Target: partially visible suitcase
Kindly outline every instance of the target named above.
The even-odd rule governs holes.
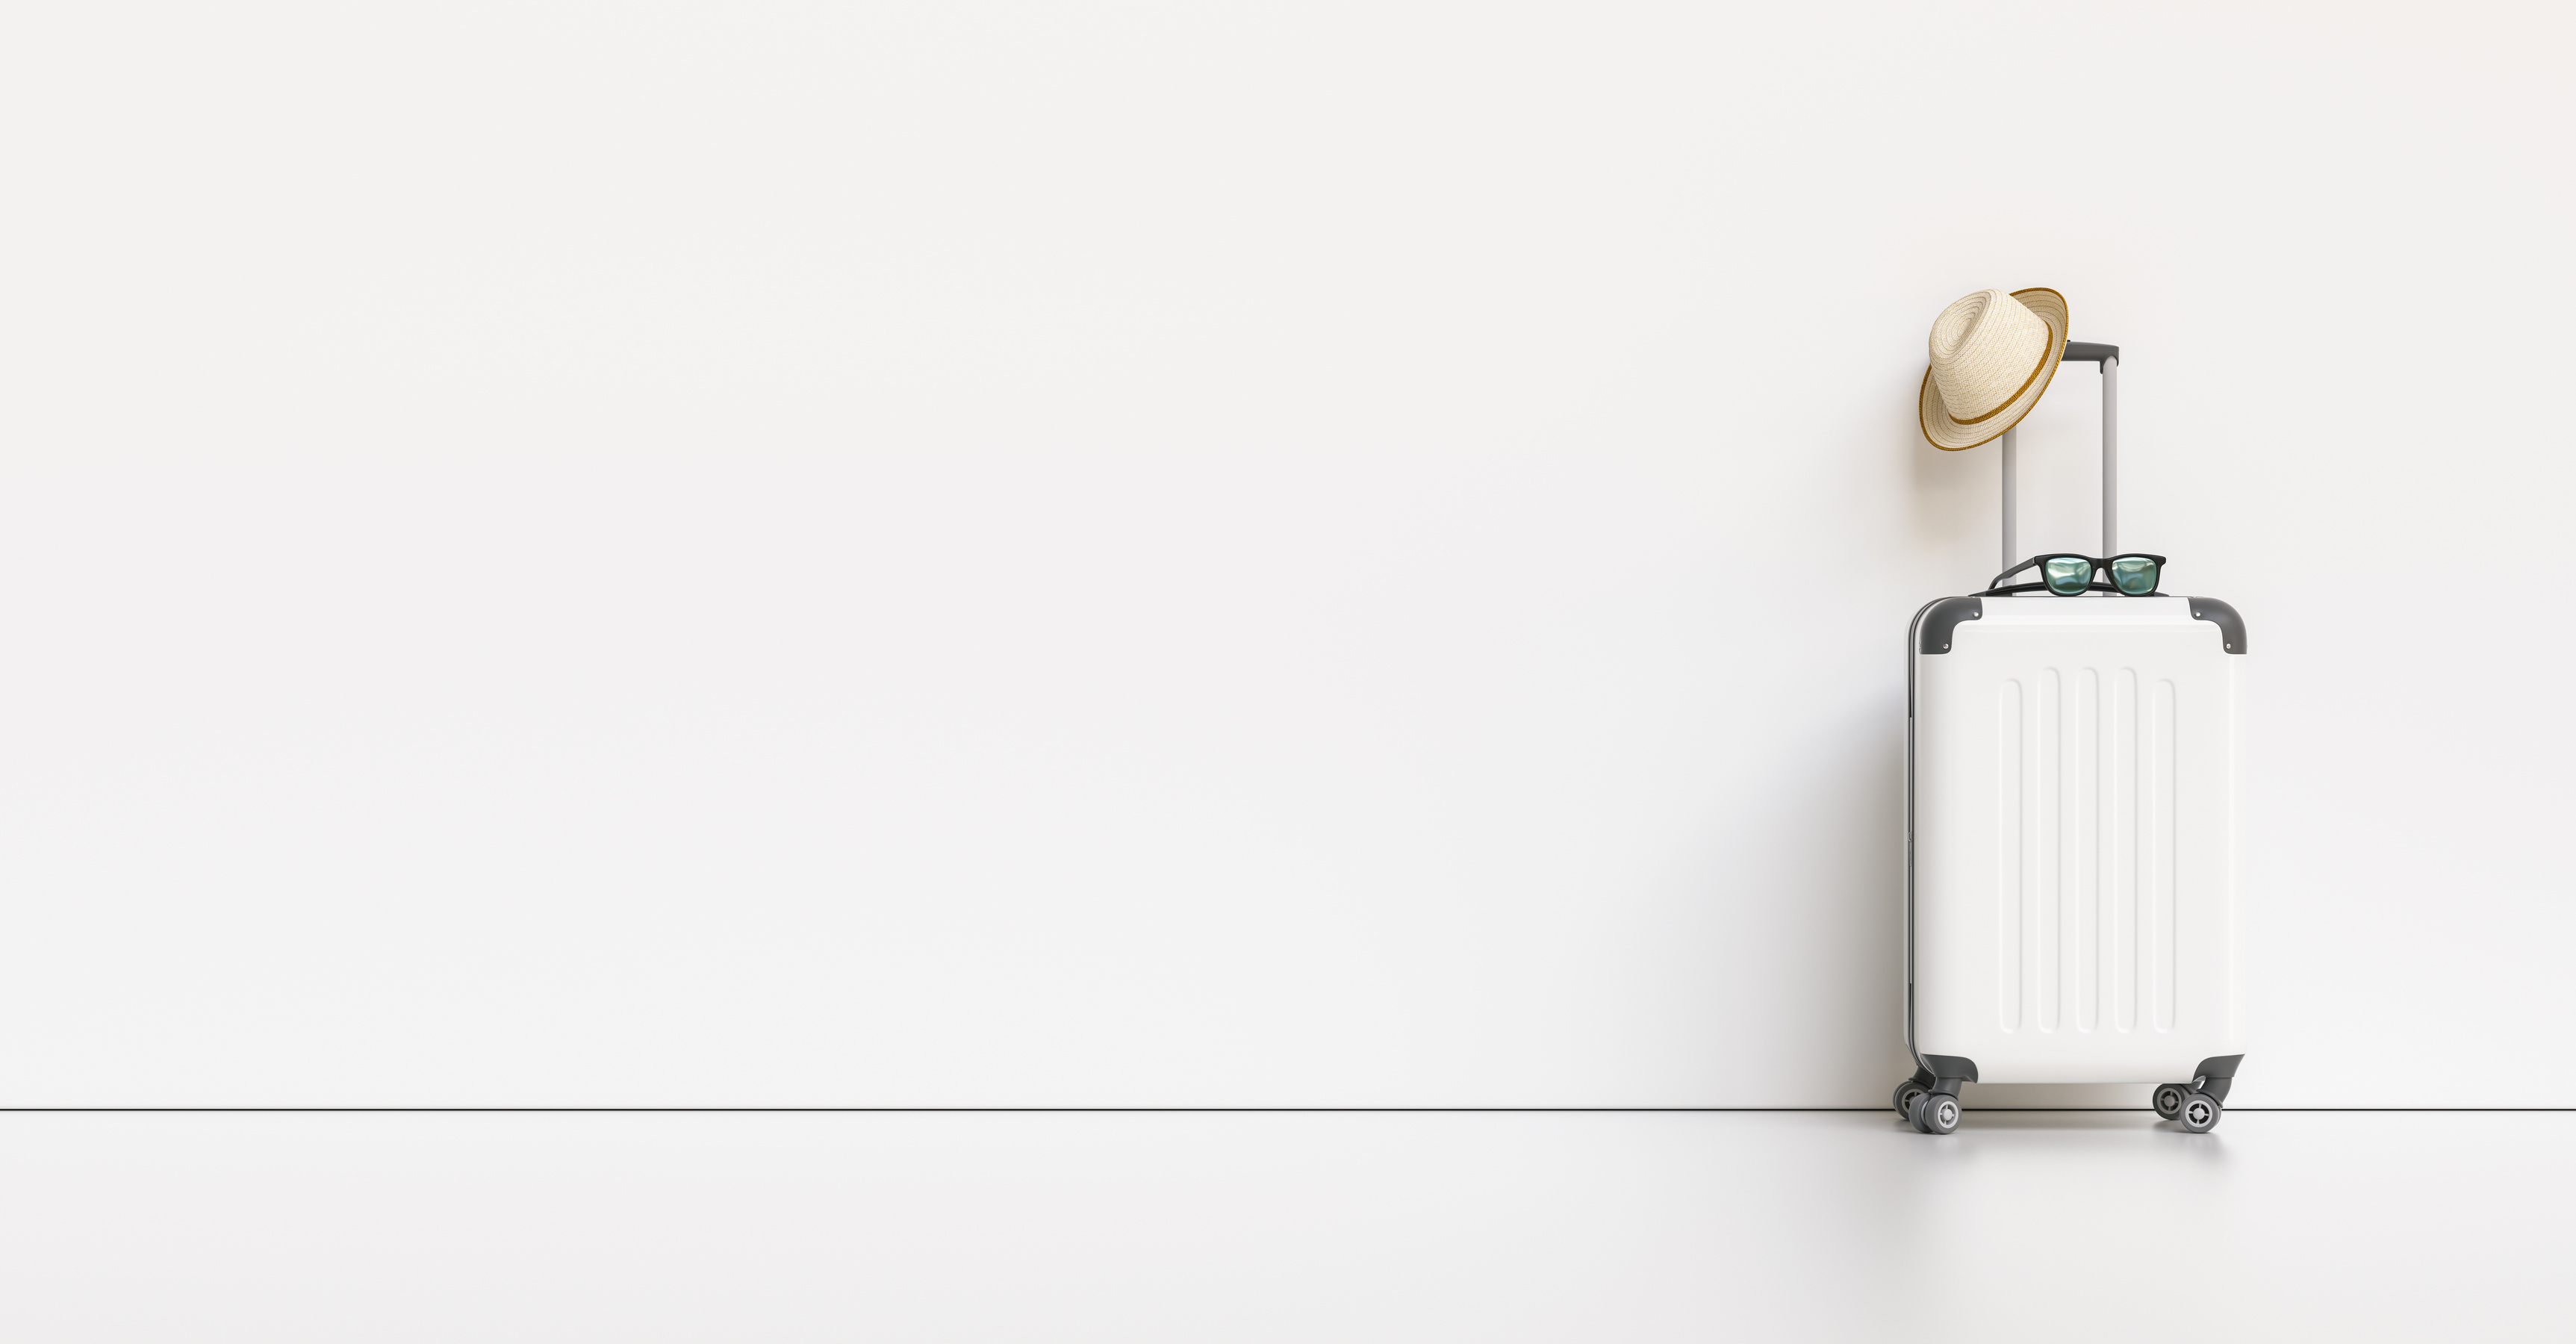
[[[1908,631],[1907,1037],[1918,1068],[1894,1095],[1896,1110],[1926,1134],[1956,1129],[1961,1083],[2154,1083],[2157,1112],[2196,1133],[2214,1127],[2245,1047],[2244,901],[2240,874],[2241,746],[2246,635],[2235,609],[2213,598],[2112,593],[1989,594],[1931,601]],[[2100,363],[2104,382],[2104,558],[2115,556],[2116,347],[2069,342],[2062,359]],[[2006,566],[2012,567],[2014,436],[2003,436]]]

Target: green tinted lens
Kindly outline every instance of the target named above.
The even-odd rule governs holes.
[[[2088,559],[2077,557],[2055,557],[2044,560],[2041,566],[2044,580],[2051,592],[2061,595],[2072,595],[2084,592],[2093,575],[2093,565]]]
[[[2109,566],[2113,584],[2124,594],[2143,595],[2154,592],[2159,582],[2159,565],[2153,560],[2140,555],[2115,558]]]

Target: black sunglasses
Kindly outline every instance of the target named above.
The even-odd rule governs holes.
[[[2022,592],[2044,591],[2061,596],[2074,596],[2091,590],[2135,596],[2155,594],[2166,557],[2136,553],[2103,558],[2064,553],[2035,556],[1996,576],[1989,589],[1977,596],[1991,596]],[[2043,581],[2005,586],[2006,578],[2037,565]],[[2112,581],[2108,584],[2091,582],[2097,570],[2106,571]]]

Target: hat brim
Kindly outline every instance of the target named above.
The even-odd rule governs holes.
[[[2011,296],[2043,320],[2050,332],[2049,354],[2028,387],[1999,412],[1972,425],[1953,421],[1927,366],[1919,396],[1918,419],[1925,439],[1937,448],[1949,451],[1964,450],[1992,440],[2018,425],[2045,393],[2062,359],[2067,337],[2068,311],[2064,297],[2053,289],[2035,288],[2012,292]]]

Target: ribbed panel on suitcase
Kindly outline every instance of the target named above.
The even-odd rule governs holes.
[[[2006,1031],[2171,1030],[2174,1019],[2175,685],[2169,678],[2142,681],[2134,667],[2043,667],[2031,678],[2002,678],[1997,687],[1994,718],[2000,795],[1996,809],[1999,1026]]]

